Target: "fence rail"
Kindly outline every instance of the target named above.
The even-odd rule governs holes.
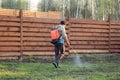
[[[45,18],[47,19],[40,18],[28,17],[24,17],[23,14],[22,9],[19,14],[19,16],[6,16],[0,15],[0,56],[17,56],[36,55],[54,55],[53,49],[54,51],[54,47],[50,42],[50,28],[54,26],[59,24],[59,22],[63,19],[53,19]],[[86,20],[82,19],[76,19],[68,17],[70,18],[68,19],[66,19],[68,24],[67,28],[66,26],[68,36],[71,43],[71,44],[76,51],[82,53],[120,53],[120,21],[112,21],[111,18],[107,21]],[[72,51],[68,48],[66,48],[67,51]]]

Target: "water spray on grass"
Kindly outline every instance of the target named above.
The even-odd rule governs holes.
[[[76,66],[82,66],[82,64],[83,64],[80,56],[77,52],[77,51],[72,48],[71,53],[76,55],[74,56],[73,60],[74,64]]]

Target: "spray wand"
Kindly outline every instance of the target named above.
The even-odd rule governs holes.
[[[71,47],[71,51],[68,53],[72,53],[77,55],[77,52],[72,48],[74,47]],[[61,53],[60,60],[64,58],[65,54],[64,52],[62,55]]]

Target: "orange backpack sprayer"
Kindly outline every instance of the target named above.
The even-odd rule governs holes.
[[[51,43],[53,44],[56,44],[61,35],[60,36],[60,31],[58,30],[58,26],[52,28],[50,33],[51,35],[51,41],[52,39]]]
[[[51,30],[51,39],[54,40],[58,39],[60,35],[59,32],[59,30],[57,29],[53,29],[55,30]]]

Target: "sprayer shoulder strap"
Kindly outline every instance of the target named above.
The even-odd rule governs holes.
[[[62,35],[61,30],[60,31],[61,26],[59,25],[58,24],[57,28],[59,32],[59,38],[58,38],[59,40]]]

